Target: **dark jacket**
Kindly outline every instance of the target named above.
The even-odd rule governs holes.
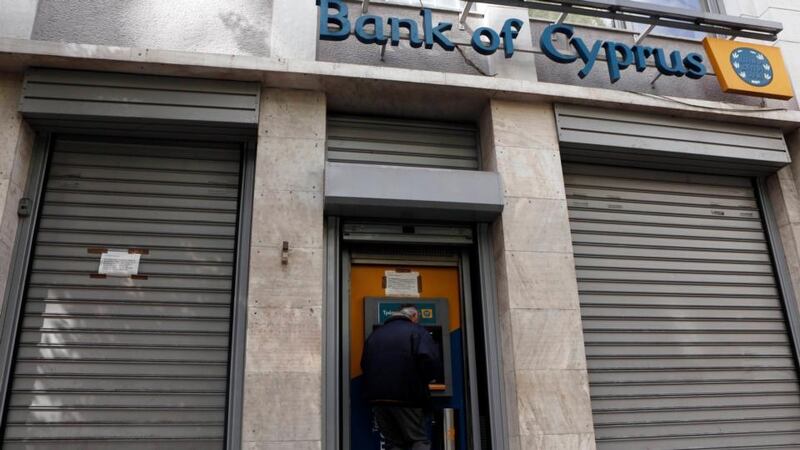
[[[361,366],[364,373],[364,395],[367,401],[376,404],[394,404],[412,407],[428,407],[430,400],[428,385],[437,372],[439,363],[438,351],[435,343],[427,330],[402,316],[394,316],[389,318],[383,326],[374,331],[366,341],[361,361]]]

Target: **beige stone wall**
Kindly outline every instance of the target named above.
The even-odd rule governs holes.
[[[19,201],[24,195],[29,173],[34,134],[17,111],[22,87],[22,76],[18,74],[10,74],[0,73],[0,263],[0,293],[4,293],[19,219],[17,213]],[[0,302],[4,301],[4,296],[0,295]]]
[[[507,203],[501,218],[492,227],[497,274],[498,304],[502,330],[502,360],[504,369],[509,433],[513,450],[535,450],[542,449],[587,450],[595,448],[586,363],[567,207],[553,107],[547,103],[520,103],[492,100],[481,120],[481,127],[484,170],[495,170],[502,176]]]
[[[798,189],[798,182],[800,174],[800,138],[800,132],[796,132],[787,137],[787,142],[793,162],[790,166],[785,167],[767,179],[767,190],[773,208],[780,232],[782,244],[790,272],[795,298],[800,302],[800,193]]]
[[[262,96],[257,155],[247,328],[245,398],[243,426],[243,441],[245,450],[302,450],[319,449],[321,445],[322,370],[323,234],[323,184],[326,114],[325,95],[319,92],[265,89]],[[283,241],[289,241],[290,248],[288,265],[281,265],[281,248]]]
[[[567,209],[552,105],[493,101],[482,117],[482,128],[485,170],[497,170],[503,179],[507,203],[502,217],[492,228],[498,273],[499,309],[501,315],[504,375],[508,404],[508,428],[513,450],[562,449],[595,449],[582,330]],[[247,334],[247,349],[243,438],[246,449],[321,449],[323,254],[323,184],[326,107],[324,93],[266,89],[263,94],[258,146]],[[289,265],[280,264],[280,250],[283,240],[291,244]]]

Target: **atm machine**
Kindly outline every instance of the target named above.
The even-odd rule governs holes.
[[[394,312],[399,311],[404,304],[414,304],[419,312],[420,319],[419,324],[428,331],[438,347],[440,359],[440,365],[441,371],[433,381],[430,386],[432,397],[445,397],[452,396],[452,379],[451,346],[450,338],[444,339],[449,330],[449,324],[448,303],[447,299],[427,299],[411,301],[405,298],[377,297],[366,297],[365,302],[365,341],[372,332],[383,324]]]
[[[438,346],[441,360],[441,371],[430,385],[434,415],[432,427],[432,449],[437,450],[467,449],[467,416],[465,382],[465,369],[462,338],[461,311],[457,268],[404,268],[436,282],[435,287],[427,283],[427,293],[421,289],[420,296],[416,298],[360,294],[380,294],[383,286],[376,286],[372,289],[360,289],[354,284],[355,291],[351,300],[351,327],[357,327],[363,323],[363,328],[351,333],[351,359],[350,408],[351,413],[350,440],[352,450],[382,450],[380,437],[373,422],[369,406],[362,398],[360,371],[356,359],[360,362],[361,349],[366,338],[404,304],[415,304],[420,314],[420,325],[427,329]],[[382,275],[380,270],[371,277],[374,285],[374,276]],[[355,282],[358,275],[354,266]]]

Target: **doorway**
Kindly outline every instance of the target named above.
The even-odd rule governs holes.
[[[432,431],[434,438],[434,449],[444,449],[445,433],[448,440],[457,444],[457,448],[466,448],[466,399],[464,382],[465,378],[460,287],[458,267],[440,267],[362,263],[352,264],[350,282],[350,391],[352,448],[377,449],[380,439],[373,426],[369,405],[362,398],[362,382],[360,362],[364,343],[372,330],[378,327],[404,304],[415,304],[420,314],[420,324],[427,329],[438,346],[442,370],[430,386],[434,412]],[[403,280],[408,292],[392,293],[403,290],[392,288]],[[444,427],[446,414],[455,420]]]
[[[405,304],[415,304],[420,313],[420,324],[428,330],[440,349],[443,369],[429,385],[433,407],[433,422],[431,428],[433,449],[484,449],[488,433],[485,383],[485,356],[483,342],[476,342],[476,334],[482,338],[481,324],[480,299],[473,295],[471,258],[473,233],[471,227],[454,227],[407,225],[388,226],[374,224],[353,226],[345,223],[342,253],[341,352],[342,436],[344,449],[378,450],[382,448],[380,435],[374,423],[369,405],[363,398],[360,362],[365,339],[393,313]],[[450,241],[449,245],[435,242]],[[439,239],[430,235],[440,234]]]

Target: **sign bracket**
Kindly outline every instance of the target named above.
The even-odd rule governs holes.
[[[650,84],[654,86],[655,84],[663,75],[660,71],[659,73],[657,73],[656,77],[652,80]]]
[[[634,45],[638,45],[642,43],[649,35],[654,29],[657,25],[655,24],[651,24],[648,28],[635,39]]]
[[[467,1],[464,7],[459,16],[459,29],[464,30],[466,26],[466,21],[471,10],[475,2],[473,1]]]
[[[607,19],[687,30],[727,36],[734,34],[742,37],[775,42],[784,25],[778,22],[752,18],[736,17],[718,13],[702,12],[684,8],[649,4],[631,0],[539,0],[532,2],[521,0],[482,0],[475,2],[493,5],[583,15]]]

